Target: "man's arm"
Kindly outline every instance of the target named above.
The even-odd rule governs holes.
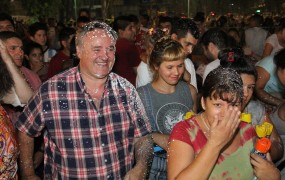
[[[148,172],[148,170],[151,165],[151,161],[153,157],[153,142],[152,135],[150,134],[139,138],[135,138],[135,154],[136,164],[134,168],[129,171],[125,177],[125,180],[140,179],[146,179]]]
[[[34,167],[33,162],[33,158],[34,142],[34,138],[33,138],[22,132],[18,131],[18,139],[20,152],[19,161],[21,175],[21,179],[24,180],[36,180],[40,179],[39,177],[35,175]]]
[[[2,40],[0,40],[0,51],[1,57],[3,61],[6,65],[8,70],[11,74],[13,80],[15,84],[14,86],[16,93],[18,96],[22,104],[26,104],[33,94],[33,92],[32,90],[26,81],[24,76],[22,74],[17,66],[16,66],[8,52],[7,49]]]
[[[264,90],[265,87],[270,78],[270,75],[264,68],[260,67],[256,67],[256,69],[258,73],[258,78],[256,82],[255,91],[258,98],[263,102],[267,104],[268,104],[272,105],[277,106],[282,103],[282,100],[271,95]]]

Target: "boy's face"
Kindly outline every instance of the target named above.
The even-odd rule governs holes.
[[[37,43],[41,45],[41,46],[45,46],[47,41],[47,35],[45,30],[38,30],[35,34],[35,35],[31,37],[32,40]]]
[[[15,30],[12,23],[8,20],[2,20],[4,21],[0,21],[0,32],[5,31],[13,31],[14,33]]]

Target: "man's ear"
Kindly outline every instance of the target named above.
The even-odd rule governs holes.
[[[203,96],[201,99],[201,105],[203,110],[205,111],[206,109],[205,104],[205,100]]]
[[[81,49],[81,47],[80,49],[77,45],[76,48],[76,54],[79,59],[80,59],[82,54]]]
[[[219,50],[218,48],[214,43],[210,42],[208,46],[208,50],[213,54],[218,54]]]

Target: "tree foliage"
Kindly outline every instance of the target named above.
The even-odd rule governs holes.
[[[22,0],[22,4],[24,8],[28,10],[28,15],[36,17],[55,17],[59,12],[59,8],[60,10],[63,6],[63,0]]]
[[[1,0],[0,11],[1,12],[5,12],[10,14],[10,12],[11,0]]]

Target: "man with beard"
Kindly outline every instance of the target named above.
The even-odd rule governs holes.
[[[225,32],[218,28],[213,28],[211,29],[210,29],[204,33],[200,40],[204,53],[204,54],[210,62],[206,65],[205,70],[203,76],[203,83],[206,78],[207,75],[213,70],[217,68],[220,64],[220,60],[218,58],[219,51],[228,47],[229,47],[230,43],[230,40],[228,36]]]

